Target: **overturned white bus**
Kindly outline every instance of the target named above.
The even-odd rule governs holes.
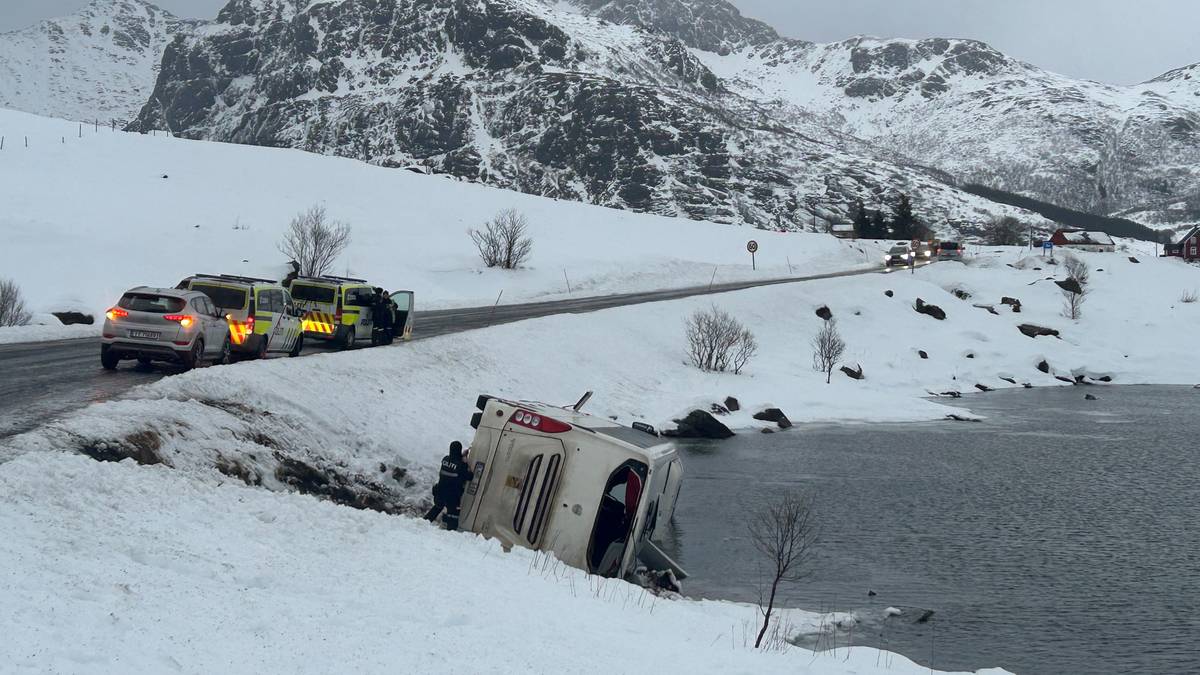
[[[477,430],[468,455],[475,477],[466,489],[461,510],[461,527],[510,545],[551,552],[566,564],[606,577],[622,577],[635,570],[639,557],[649,569],[673,572],[678,580],[687,575],[652,542],[671,519],[682,482],[682,464],[675,449],[646,424],[631,428],[579,411],[591,393],[569,408],[480,396],[471,424]]]

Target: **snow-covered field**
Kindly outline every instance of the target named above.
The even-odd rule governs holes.
[[[820,234],[782,234],[564,202],[298,151],[190,141],[85,128],[80,138],[78,124],[0,109],[0,134],[8,138],[0,157],[0,276],[14,279],[21,286],[33,311],[78,310],[97,313],[112,305],[124,290],[140,284],[172,286],[191,273],[228,273],[283,278],[286,261],[276,246],[291,217],[317,203],[325,205],[330,217],[353,225],[353,241],[333,272],[364,277],[389,289],[414,289],[419,308],[491,304],[503,290],[503,302],[643,290],[834,271],[876,262],[876,251]],[[535,244],[528,268],[517,273],[484,269],[466,232],[508,207],[526,214]],[[746,241],[758,240],[757,270],[752,270]]]
[[[663,425],[692,408],[736,395],[747,410],[725,420],[738,430],[757,431],[749,413],[777,404],[796,422],[831,421],[935,420],[970,407],[970,396],[945,407],[922,398],[926,393],[1012,386],[1068,386],[1053,376],[1111,377],[1115,383],[1198,383],[1200,374],[1190,358],[1200,321],[1200,303],[1181,303],[1182,294],[1200,287],[1200,269],[1172,260],[1145,258],[1137,265],[1121,254],[1083,254],[1092,270],[1091,292],[1078,323],[1061,317],[1061,292],[1045,277],[1064,274],[1023,251],[979,252],[969,265],[942,262],[916,271],[836,279],[534,320],[387,348],[201,369],[134,390],[123,399],[93,406],[0,445],[0,568],[18,571],[3,582],[5,598],[14,598],[6,662],[89,672],[126,670],[253,671],[265,663],[287,672],[326,672],[344,664],[367,672],[401,664],[418,673],[467,668],[486,671],[694,670],[701,672],[918,672],[913,664],[866,648],[816,656],[797,648],[785,654],[755,654],[743,644],[754,609],[734,604],[653,600],[629,585],[594,581],[517,551],[508,555],[469,535],[440,533],[406,517],[361,512],[286,492],[309,490],[399,513],[413,511],[426,497],[436,462],[449,439],[470,439],[469,419],[477,393],[568,403],[593,388],[590,412]],[[685,316],[712,303],[730,311],[754,330],[763,349],[742,375],[702,374],[684,363],[682,332]],[[853,381],[837,372],[830,386],[811,367],[810,337],[820,324],[814,309],[829,305],[849,346],[845,362],[863,365],[867,380]],[[1024,321],[1061,330],[1063,339],[1026,337],[1015,328]],[[166,466],[96,463],[69,451],[104,457],[136,456]],[[915,313],[911,304],[919,297],[946,310],[945,322]],[[304,466],[332,479],[331,488],[303,484]],[[819,617],[795,612],[795,631],[811,630]],[[511,655],[538,630],[537,651]],[[998,302],[1003,295],[1023,301],[1019,315]],[[974,303],[995,305],[995,316]]]

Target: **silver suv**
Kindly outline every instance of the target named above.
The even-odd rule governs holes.
[[[143,287],[128,290],[115,305],[107,311],[101,339],[101,364],[107,370],[114,370],[122,359],[135,359],[144,365],[154,361],[166,361],[180,363],[187,369],[203,365],[206,358],[217,364],[228,363],[231,347],[230,332],[226,317],[205,294],[197,291]]]

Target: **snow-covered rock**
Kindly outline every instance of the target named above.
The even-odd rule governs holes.
[[[0,108],[8,108],[80,121],[96,121],[107,126],[114,121],[122,126],[134,117],[150,96],[165,47],[176,36],[195,30],[200,22],[179,19],[145,0],[94,0],[68,17],[46,20],[26,29],[0,34]]]

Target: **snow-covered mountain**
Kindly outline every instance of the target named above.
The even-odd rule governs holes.
[[[195,29],[197,22],[181,20],[144,0],[95,0],[76,13],[64,18],[47,20],[27,29],[0,34],[0,107],[76,120],[128,121],[137,113],[151,93],[164,49],[173,36]]]
[[[1013,59],[978,41],[941,39],[915,40],[856,38],[832,44],[813,44],[782,40],[745,46],[726,56],[698,50],[694,53],[731,89],[778,109],[786,116],[817,117],[823,124],[955,175],[955,179],[1023,193],[1059,204],[1098,213],[1169,211],[1172,205],[1190,202],[1191,218],[1200,218],[1200,65],[1179,69],[1140,85],[1121,87],[1071,79]]]
[[[775,38],[769,27],[744,19],[728,4],[704,0],[629,4],[656,10],[638,15],[615,6],[552,4],[538,0],[431,0],[348,0],[312,3],[289,0],[232,0],[203,32],[169,44],[155,91],[132,129],[164,129],[181,136],[273,146],[290,146],[393,166],[420,164],[433,170],[535,194],[674,216],[795,228],[844,217],[856,200],[883,207],[902,191],[917,195],[917,210],[934,224],[977,222],[997,213],[1016,212],[947,186],[940,174],[915,167],[805,119],[783,118],[770,106],[728,90],[682,40],[670,34],[672,11],[703,18],[686,26],[689,42],[726,48]],[[616,25],[603,16],[626,19],[637,25]]]

